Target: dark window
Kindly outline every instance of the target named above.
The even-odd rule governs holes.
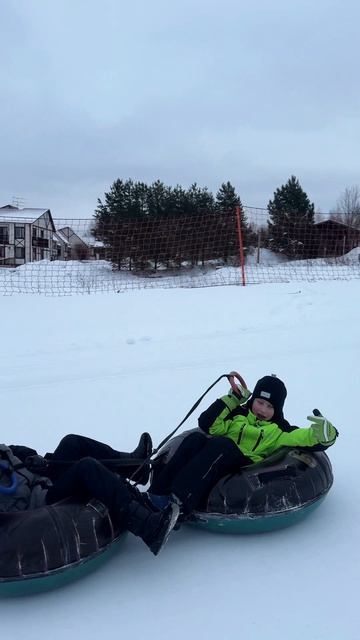
[[[40,253],[41,257],[41,260],[45,259],[44,258],[44,251],[42,248]]]
[[[8,226],[4,226],[0,227],[0,244],[9,244],[9,239]]]
[[[24,239],[25,237],[25,227],[23,226],[15,226],[15,239]]]
[[[18,258],[24,259],[25,257],[25,248],[23,247],[15,247],[15,257]]]
[[[38,228],[34,227],[32,229],[32,235],[35,239],[37,236],[37,229]]]
[[[5,257],[5,248],[4,246],[0,246],[0,259]]]
[[[44,238],[44,230],[41,230],[40,235],[41,233],[41,238]]]

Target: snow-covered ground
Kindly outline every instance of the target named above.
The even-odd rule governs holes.
[[[143,289],[184,287],[189,288],[241,284],[243,280],[242,270],[237,266],[227,266],[219,261],[210,261],[204,266],[196,266],[192,268],[185,262],[181,268],[149,270],[143,274],[125,271],[113,270],[110,262],[104,260],[94,261],[52,261],[44,260],[23,265],[16,268],[0,268],[0,294],[27,293],[42,293],[46,295],[60,295],[85,294]],[[321,280],[343,280],[360,279],[360,246],[338,258],[288,261],[280,254],[276,254],[266,249],[261,249],[260,253],[253,249],[247,256],[244,271],[245,282],[249,284],[301,282],[313,282]]]
[[[266,640],[359,640],[360,632],[358,604],[360,517],[359,449],[360,319],[360,281],[353,281],[293,282],[244,287],[217,287],[197,289],[163,289],[65,297],[14,295],[1,297],[1,361],[0,378],[2,441],[32,445],[42,452],[51,450],[65,433],[76,432],[104,440],[121,449],[134,448],[141,430],[149,430],[157,444],[183,417],[194,402],[219,374],[238,369],[251,388],[262,374],[275,373],[287,383],[286,417],[293,423],[306,426],[306,416],[317,406],[341,432],[337,443],[329,452],[336,482],[322,506],[298,526],[267,534],[247,536],[225,536],[184,527],[173,534],[161,555],[155,558],[140,540],[130,535],[116,557],[90,576],[59,590],[27,598],[0,601],[2,631],[32,640],[50,636],[53,640],[83,637],[89,640],[124,637],[133,639],[178,640],[186,638]],[[195,426],[198,413],[228,388],[223,382],[211,392],[185,427]]]

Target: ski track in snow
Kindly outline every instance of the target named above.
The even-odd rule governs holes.
[[[153,369],[164,371],[182,371],[205,368],[212,365],[213,359],[213,353],[217,351],[214,341],[218,338],[233,340],[234,332],[223,332],[221,336],[215,334],[204,336],[203,341],[211,340],[213,351],[209,356],[200,358],[198,354],[191,349],[190,356],[178,356],[178,349],[181,345],[188,355],[188,342],[199,343],[199,336],[187,336],[179,339],[174,356],[177,360],[163,361],[163,350],[167,345],[160,342],[158,350],[152,354],[150,360],[144,356],[143,347],[143,342],[133,345],[140,348],[140,361],[133,362],[124,367],[114,367],[108,364],[109,352],[114,352],[110,345],[95,346],[88,345],[88,350],[84,347],[67,350],[62,356],[40,352],[21,357],[21,361],[15,365],[10,363],[8,359],[3,359],[3,371],[0,375],[0,392],[25,388],[47,387],[52,385],[99,381],[114,378],[129,378],[136,374],[143,375],[149,374]],[[330,348],[333,352],[354,349],[354,340],[348,340],[345,335],[339,345],[334,345],[333,340],[307,345],[295,343],[288,345],[283,344],[278,348],[277,355],[279,357],[290,352],[295,356],[300,353],[304,354],[319,355],[328,353]],[[53,360],[54,368],[43,376],[41,373],[44,365],[49,359]],[[101,360],[99,364],[99,355],[90,354],[94,351],[101,350]],[[226,367],[228,360],[224,358],[218,362]],[[292,341],[291,329],[287,328],[290,344]],[[267,333],[270,334],[279,332],[277,328]],[[56,367],[64,370],[56,373]],[[263,352],[264,358],[267,354]]]

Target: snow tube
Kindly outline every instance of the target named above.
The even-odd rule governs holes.
[[[267,532],[297,523],[322,503],[333,483],[332,466],[325,452],[311,452],[299,449],[283,448],[261,463],[257,463],[222,478],[211,491],[207,498],[190,517],[189,524],[216,532],[242,534]],[[156,475],[175,452],[182,440],[190,430],[170,440],[162,449],[154,461],[153,473]]]
[[[7,513],[0,513],[0,596],[17,596],[37,593],[61,586],[88,573],[96,568],[118,548],[120,542],[124,537],[125,531],[114,525],[107,509],[100,501],[92,500],[85,504],[67,499],[50,506],[46,506],[32,510]]]

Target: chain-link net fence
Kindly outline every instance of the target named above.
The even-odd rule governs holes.
[[[316,220],[283,218],[281,224],[269,227],[267,210],[245,207],[241,210],[161,217],[109,218],[104,220],[86,219],[52,219],[49,210],[2,209],[0,215],[0,292],[5,294],[20,293],[39,293],[54,295],[147,288],[196,287],[274,282],[307,281],[360,278],[360,230],[333,219],[325,214],[316,214]]]

